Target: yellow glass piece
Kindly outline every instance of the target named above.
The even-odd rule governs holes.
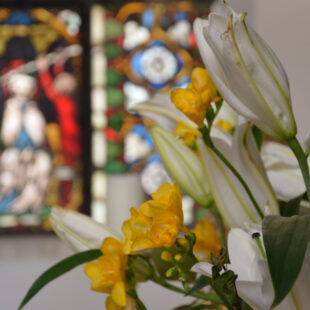
[[[96,291],[111,294],[108,304],[107,309],[119,309],[116,307],[126,307],[126,290],[125,271],[127,263],[127,256],[123,254],[123,243],[111,237],[107,237],[102,244],[101,249],[103,256],[99,257],[97,261],[86,264],[84,271],[87,276],[91,279],[91,288]]]
[[[196,226],[193,231],[196,236],[196,242],[194,246],[194,253],[197,258],[201,261],[209,261],[209,256],[211,253],[216,257],[218,257],[221,249],[221,242],[219,234],[216,230],[214,226],[210,221],[203,219]]]
[[[181,121],[178,121],[174,131],[174,134],[179,137],[184,141],[184,143],[191,147],[192,147],[196,139],[196,138],[200,136],[200,133],[198,129],[185,123]]]
[[[170,246],[174,244],[181,228],[186,234],[188,231],[183,222],[182,200],[180,191],[175,181],[173,185],[166,183],[162,184],[155,193],[151,194],[153,199],[145,202],[137,209],[131,208],[131,218],[127,220],[123,223],[122,230],[125,237],[124,254],[137,254],[153,248],[165,246]]]
[[[223,130],[230,134],[232,134],[233,128],[233,127],[228,121],[224,120],[220,120],[222,119],[219,120],[214,124],[219,127]]]
[[[207,109],[210,105],[212,101],[216,102],[220,99],[216,88],[209,74],[206,69],[200,68],[198,67],[193,70],[191,76],[191,84],[185,89],[176,89],[172,90],[170,94],[171,100],[179,110],[180,110],[190,119],[195,122],[198,126],[202,126],[206,113]]]

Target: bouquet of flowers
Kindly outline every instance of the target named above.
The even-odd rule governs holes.
[[[199,49],[206,68],[195,68],[191,75],[191,82],[187,88],[171,90],[170,97],[158,95],[133,107],[134,112],[151,119],[153,123],[150,129],[157,149],[169,173],[177,181],[162,184],[149,201],[144,202],[139,208],[131,208],[131,217],[122,224],[123,236],[118,236],[102,225],[81,214],[55,207],[51,209],[50,220],[56,233],[76,254],[55,265],[36,280],[22,302],[20,309],[47,283],[80,264],[86,263],[84,271],[91,281],[91,289],[108,294],[106,309],[147,309],[136,289],[139,282],[152,281],[170,290],[194,297],[194,302],[177,309],[256,309],[260,310],[277,309],[309,309],[310,259],[308,244],[310,237],[310,181],[308,163],[309,148],[303,149],[296,137],[297,130],[292,110],[287,76],[278,58],[267,44],[245,21],[246,13],[238,14],[231,8],[225,5],[221,14],[211,13],[207,20],[197,19],[193,25]],[[213,214],[216,224],[203,218],[192,231],[184,225],[180,188],[195,200],[200,207]]]

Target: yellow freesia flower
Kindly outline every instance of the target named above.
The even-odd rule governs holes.
[[[203,218],[196,226],[193,231],[196,236],[196,242],[194,246],[194,253],[197,258],[201,261],[209,261],[209,255],[212,253],[216,258],[219,254],[221,249],[221,242],[219,234],[215,229],[214,225],[209,221]]]
[[[174,130],[174,134],[178,137],[179,137],[183,140],[185,144],[191,147],[193,146],[196,139],[198,137],[201,135],[198,129],[185,123],[186,122],[178,121],[177,120],[177,125]]]
[[[202,126],[206,113],[207,109],[210,105],[212,101],[216,102],[220,99],[216,88],[207,70],[199,67],[197,67],[192,71],[191,78],[191,84],[185,89],[176,89],[172,90],[170,94],[171,100],[179,110],[181,110],[185,115],[199,126]]]
[[[156,192],[152,194],[153,200],[145,201],[139,208],[139,210],[132,208],[131,211],[131,218],[123,223],[122,230],[125,237],[124,254],[137,254],[153,248],[165,246],[171,246],[175,241],[181,228],[186,233],[187,229],[184,225],[183,221],[182,200],[181,193],[175,181],[173,185],[166,183],[162,184]]]
[[[111,310],[120,309],[126,306],[126,288],[125,271],[127,263],[127,256],[123,252],[123,243],[111,237],[107,237],[102,244],[101,249],[103,256],[99,257],[97,261],[86,264],[84,271],[91,280],[91,288],[96,291],[110,294],[110,296],[106,302],[106,309]]]

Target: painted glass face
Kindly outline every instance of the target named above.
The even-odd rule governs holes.
[[[115,5],[112,1],[105,6],[96,5],[92,8],[91,19],[92,104],[93,150],[92,148],[94,173],[93,188],[98,188],[97,184],[103,184],[104,175],[112,173],[136,172],[141,173],[144,190],[148,194],[155,190],[160,184],[169,179],[158,156],[154,152],[154,144],[147,128],[149,124],[148,120],[133,116],[126,111],[140,102],[151,98],[154,94],[159,92],[168,94],[173,87],[186,87],[190,80],[190,73],[195,66],[202,66],[194,37],[192,24],[196,16],[205,16],[208,12],[208,6],[206,2],[200,3],[198,9],[195,1],[129,2],[123,5]],[[93,198],[92,213],[98,215],[97,219],[104,221],[106,216],[105,212],[106,198],[101,196],[97,193]]]
[[[1,73],[0,98],[1,123],[0,132],[1,145],[0,150],[0,231],[7,230],[23,231],[26,229],[39,230],[43,227],[49,230],[49,225],[45,218],[48,212],[47,205],[57,205],[78,210],[83,200],[81,151],[81,130],[79,121],[81,106],[79,91],[82,80],[80,33],[81,19],[78,11],[56,8],[52,9],[36,8],[18,10],[7,8],[0,8],[0,69]]]

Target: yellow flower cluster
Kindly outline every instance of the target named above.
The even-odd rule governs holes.
[[[208,107],[210,106],[211,102],[215,102],[219,100],[218,93],[216,88],[207,70],[199,67],[197,67],[192,71],[191,78],[191,84],[185,89],[176,89],[172,90],[170,94],[171,100],[177,108],[183,112],[186,116],[194,122],[200,127],[202,126],[206,113]]]
[[[176,182],[173,185],[165,183],[160,186],[156,192],[152,194],[153,200],[149,200],[142,204],[138,210],[134,208],[131,209],[131,218],[123,223],[122,231],[125,237],[121,242],[111,237],[105,239],[101,247],[102,256],[95,262],[91,262],[86,265],[84,270],[86,274],[91,280],[91,288],[96,291],[110,294],[106,302],[106,309],[113,310],[129,309],[133,308],[133,301],[126,294],[126,283],[125,272],[127,265],[127,255],[140,253],[147,250],[163,246],[171,246],[175,242],[180,230],[187,232],[187,230],[183,223],[182,199],[181,194]]]
[[[98,258],[98,261],[87,263],[84,269],[86,274],[91,280],[91,288],[96,291],[111,294],[106,301],[106,309],[111,310],[120,309],[126,306],[128,297],[126,295],[126,288],[125,271],[127,264],[127,255],[124,255],[123,250],[123,243],[111,237],[107,237],[103,242],[101,248],[102,256]]]
[[[209,261],[209,255],[212,253],[215,257],[219,256],[220,251],[221,247],[221,242],[219,234],[215,229],[214,225],[210,221],[203,219],[196,226],[193,231],[196,236],[196,241],[194,247],[194,253],[198,260],[203,261]]]
[[[147,250],[164,246],[171,246],[175,241],[180,229],[187,233],[187,230],[183,223],[182,196],[175,181],[174,184],[164,183],[159,188],[152,196],[153,200],[146,201],[141,205],[139,209],[131,208],[131,218],[123,223],[122,229],[125,239],[124,252],[127,254],[137,254]]]

